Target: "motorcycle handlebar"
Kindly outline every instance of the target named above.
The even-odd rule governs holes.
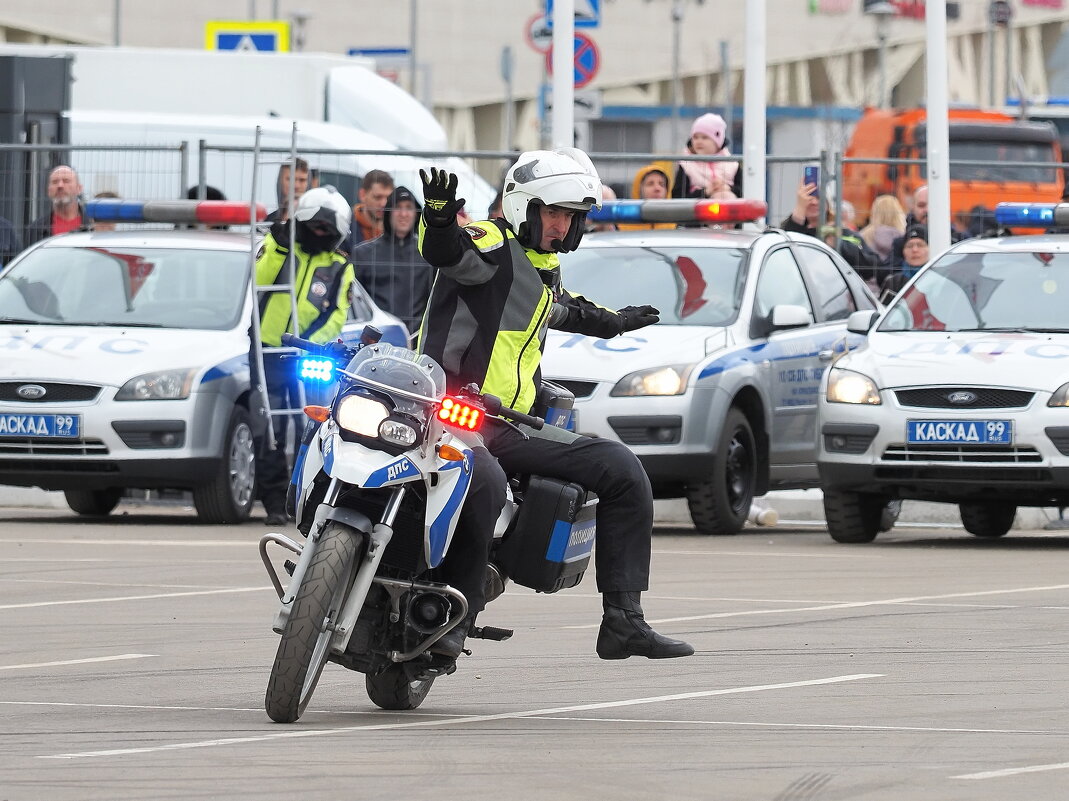
[[[325,346],[289,333],[283,333],[281,336],[281,343],[283,346],[294,347],[318,355],[323,353]]]
[[[487,412],[519,424],[524,424],[536,430],[541,430],[545,424],[544,419],[523,413],[502,405],[500,399],[493,395],[481,395],[482,399]]]

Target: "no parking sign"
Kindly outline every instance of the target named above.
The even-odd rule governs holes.
[[[592,38],[582,33],[574,33],[574,53],[573,60],[575,89],[587,86],[593,80],[597,73],[600,65],[600,53]],[[546,53],[546,68],[548,73],[552,75],[553,50],[551,46]]]

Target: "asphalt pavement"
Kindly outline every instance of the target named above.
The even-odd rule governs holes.
[[[1069,691],[1069,639],[1063,626],[1069,603],[1069,532],[1027,529],[990,542],[942,524],[899,528],[866,545],[836,545],[819,525],[783,524],[726,538],[698,536],[686,526],[661,524],[655,534],[652,587],[643,599],[656,628],[694,643],[696,656],[679,660],[603,662],[593,652],[600,606],[593,578],[551,597],[511,586],[479,622],[515,628],[515,637],[499,644],[477,641],[455,675],[438,680],[421,709],[406,713],[382,712],[367,701],[361,676],[330,664],[306,714],[295,726],[271,724],[261,705],[277,637],[269,630],[277,602],[255,548],[265,525],[201,526],[185,507],[126,504],[106,520],[88,523],[62,508],[0,508],[0,672],[4,688],[0,696],[0,797],[3,801],[303,797],[519,799],[760,799],[773,801],[1061,798],[1069,771],[1069,726],[1064,699]]]

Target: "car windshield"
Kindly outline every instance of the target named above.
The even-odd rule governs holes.
[[[97,246],[93,247],[44,247],[34,250],[0,276],[0,321],[58,325],[131,326],[188,329],[227,330],[237,325],[246,300],[249,256],[240,251]]]
[[[735,320],[739,310],[745,275],[746,250],[724,247],[684,248],[660,247],[582,247],[561,258],[562,284],[571,294],[579,294],[604,307],[615,309],[631,305],[649,304],[660,310],[660,325],[677,325],[725,326]]]
[[[1036,332],[1069,332],[1069,254],[1050,252],[992,252],[971,254],[952,254],[945,256],[927,268],[910,288],[899,295],[879,327],[879,331],[941,331],[986,330]]]

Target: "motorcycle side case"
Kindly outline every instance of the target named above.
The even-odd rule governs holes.
[[[547,477],[531,476],[523,495],[523,502],[505,534],[493,560],[502,572],[518,584],[541,592],[550,593],[575,586],[580,582],[588,566],[595,539],[595,517],[597,497],[577,484]]]
[[[544,419],[547,424],[569,430],[573,428],[572,422],[574,399],[574,395],[571,391],[560,385],[549,381],[543,380],[539,389],[531,414]]]

